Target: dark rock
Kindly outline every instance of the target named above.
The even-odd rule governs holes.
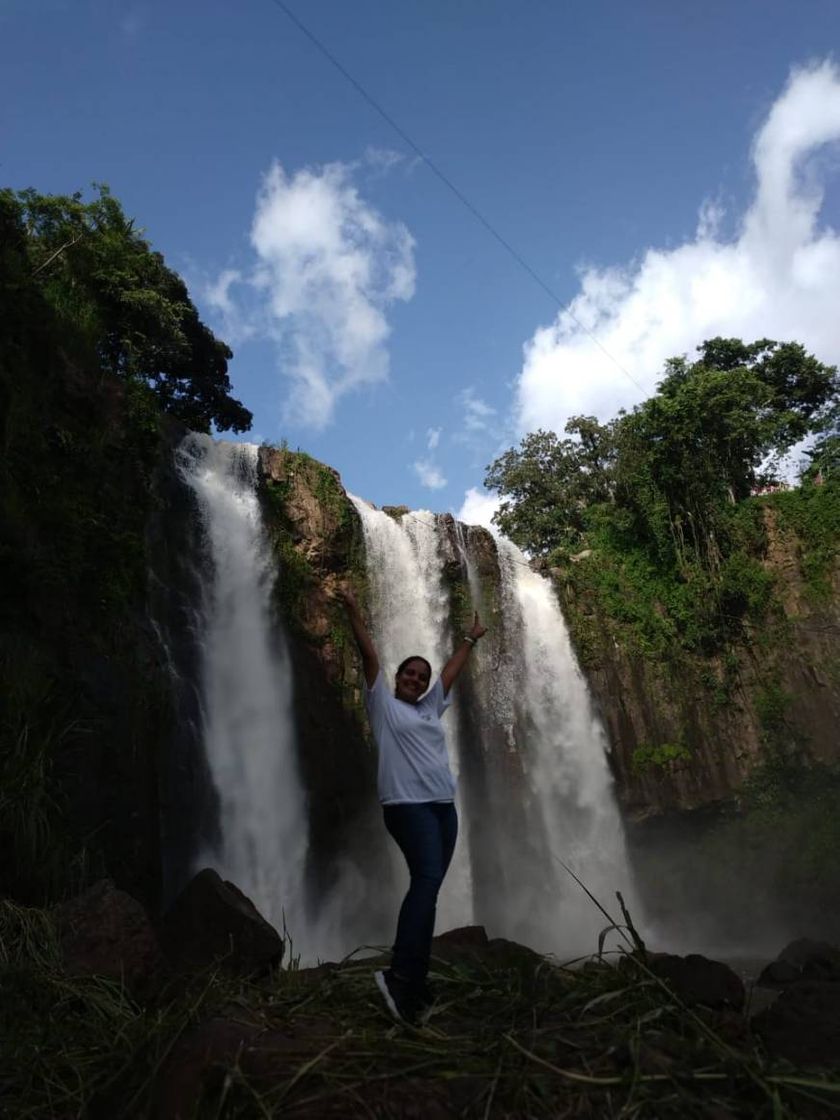
[[[528,947],[503,938],[494,938],[489,941],[486,949],[482,954],[482,958],[486,960],[491,967],[502,969],[514,969],[532,974],[545,959]]]
[[[756,982],[757,986],[768,988],[782,988],[800,979],[802,974],[801,969],[789,962],[781,959],[777,959],[768,964],[761,972]]]
[[[790,943],[781,953],[779,959],[801,969],[803,978],[818,980],[840,980],[840,949],[828,943],[802,938]]]
[[[443,944],[479,947],[488,945],[489,941],[484,927],[479,925],[472,925],[451,929],[435,938],[433,944]]]
[[[313,1038],[317,1049],[323,1045],[324,1031],[329,1025],[315,1024],[315,1030],[292,1034],[266,1028],[264,1024],[243,1018],[241,1008],[235,1020],[220,1016],[196,1025],[180,1039],[162,1069],[155,1087],[154,1120],[192,1120],[205,1094],[223,1094],[223,1076],[236,1066],[255,1084],[266,1086],[286,1078],[313,1054]]]
[[[204,869],[196,875],[181,893],[163,919],[161,931],[161,941],[166,956],[176,968],[197,971],[217,963],[230,972],[241,976],[264,972],[282,960],[284,945],[278,933],[259,913],[251,901],[232,883],[225,881],[212,869]]]
[[[70,975],[100,975],[122,980],[134,995],[145,995],[156,985],[162,973],[164,964],[155,933],[143,906],[129,894],[116,888],[114,882],[105,878],[80,895],[57,907],[55,911],[65,968]]]
[[[798,1066],[815,1067],[840,1067],[840,984],[828,981],[807,981],[803,980],[785,989],[773,1005],[752,1018],[752,1029],[762,1040],[771,1056],[784,1058]]]
[[[801,980],[819,980],[840,981],[840,949],[828,943],[802,938],[792,942],[784,948],[775,961],[766,966],[760,975],[757,984],[763,987],[783,988]]]
[[[743,1007],[745,996],[744,985],[738,976],[726,965],[697,954],[690,954],[684,957],[668,954],[651,954],[648,959],[648,965],[655,975],[666,982],[675,994],[688,1006],[703,1005],[711,1008],[730,1007],[738,1009]]]

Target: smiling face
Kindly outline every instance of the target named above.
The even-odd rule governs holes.
[[[397,672],[395,679],[395,694],[396,698],[408,703],[415,704],[428,689],[431,676],[431,668],[424,659],[417,657],[408,660],[401,665]]]

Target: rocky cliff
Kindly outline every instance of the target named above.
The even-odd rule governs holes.
[[[767,544],[763,562],[777,588],[775,606],[761,629],[755,628],[746,641],[710,658],[682,654],[678,663],[645,656],[594,598],[580,595],[564,570],[551,572],[587,677],[609,735],[617,793],[628,819],[634,821],[706,807],[732,798],[771,745],[795,748],[814,760],[830,762],[840,757],[840,660],[836,649],[840,628],[840,563],[830,569],[828,590],[816,596],[803,571],[803,543],[772,507],[764,510]],[[340,716],[341,736],[365,734],[360,715],[361,686],[357,662],[343,616],[328,596],[336,578],[351,578],[365,596],[364,544],[358,517],[335,471],[302,454],[264,448],[261,454],[266,509],[283,575],[278,589],[279,605],[297,637],[298,654],[313,689],[319,676],[327,683],[330,700],[309,696],[300,713],[306,739],[330,742],[336,737],[330,721]],[[465,624],[471,596],[458,547],[458,525],[446,514],[440,523],[447,527],[445,569],[450,590],[455,633]],[[471,550],[479,559],[484,610],[493,614],[499,592],[496,550],[492,536],[481,528],[471,528]]]
[[[762,564],[773,579],[774,599],[762,626],[752,626],[744,640],[715,655],[657,659],[639,650],[623,625],[607,614],[594,596],[580,595],[568,570],[555,569],[552,573],[590,684],[609,732],[618,796],[631,821],[707,807],[733,797],[769,749],[778,749],[824,763],[840,759],[840,659],[837,654],[840,631],[840,565],[835,558],[817,594],[806,576],[807,553],[799,537],[772,506],[763,509],[766,541]]]
[[[840,626],[840,567],[823,549],[817,578],[807,539],[771,503],[764,508],[763,565],[775,590],[761,625],[754,623],[738,642],[709,657],[673,650],[667,657],[644,650],[570,568],[551,573],[586,676],[608,733],[610,761],[641,891],[662,929],[678,932],[689,921],[692,937],[741,936],[739,893],[750,883],[753,930],[758,919],[778,934],[783,929],[835,929],[830,912],[837,887],[833,856],[836,828],[834,765],[840,754],[840,661],[835,640]],[[334,471],[301,453],[264,449],[261,452],[264,508],[274,538],[280,576],[276,603],[290,633],[296,670],[298,732],[307,787],[312,791],[311,849],[320,875],[330,875],[328,852],[349,849],[361,863],[376,858],[373,753],[361,709],[361,683],[354,646],[343,613],[329,597],[335,579],[351,578],[363,602],[368,592],[361,521]],[[527,868],[530,842],[536,842],[528,819],[512,819],[528,798],[512,795],[522,781],[526,760],[509,747],[512,724],[482,720],[482,743],[475,742],[476,713],[492,707],[494,690],[504,677],[506,649],[515,643],[504,633],[499,558],[493,537],[481,528],[466,529],[444,514],[438,518],[453,637],[462,630],[475,599],[489,621],[493,680],[467,676],[460,687],[463,790],[468,815],[476,821],[506,819],[509,843],[520,844],[519,865]],[[501,869],[483,868],[494,895],[476,903],[490,914],[499,897],[510,897],[517,884],[507,883]],[[492,852],[495,844],[477,833],[470,838],[473,852]],[[521,740],[527,743],[527,714],[514,712]],[[473,559],[472,587],[464,563],[464,540]],[[469,813],[472,797],[481,811]]]

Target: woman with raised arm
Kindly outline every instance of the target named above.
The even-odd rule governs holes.
[[[387,686],[375,648],[351,588],[339,588],[361,656],[366,684],[365,705],[378,749],[378,791],[386,828],[401,849],[410,873],[410,886],[401,907],[390,969],[375,973],[376,982],[393,1017],[413,1026],[432,1001],[426,981],[439,891],[454,851],[458,825],[454,802],[455,781],[450,769],[444,731],[439,720],[450,703],[449,691],[466,663],[474,645],[486,632],[476,611],[473,624],[430,689],[432,668],[424,656],[408,656],[397,668],[393,695]]]

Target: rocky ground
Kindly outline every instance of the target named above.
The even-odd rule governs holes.
[[[25,910],[8,901],[0,904],[0,1114],[11,1118],[146,1117],[167,1120],[286,1117],[444,1118],[673,1117],[735,1118],[827,1117],[840,1111],[840,949],[805,940],[788,946],[749,990],[728,966],[702,957],[649,954],[628,935],[627,951],[566,966],[474,927],[449,932],[435,940],[433,970],[436,999],[426,1024],[413,1030],[391,1022],[371,978],[376,959],[358,957],[303,970],[284,957],[284,942],[237,889],[207,870],[195,879],[156,929],[137,902],[105,881],[54,912]]]

